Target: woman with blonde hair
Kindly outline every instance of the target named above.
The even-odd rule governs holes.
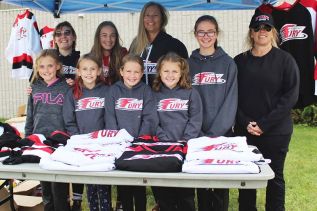
[[[291,115],[291,109],[297,102],[299,91],[299,71],[295,60],[290,54],[276,47],[278,41],[273,19],[271,15],[260,11],[256,11],[251,20],[249,27],[248,40],[250,48],[249,50],[240,54],[234,58],[238,68],[238,106],[235,129],[235,134],[239,136],[246,136],[248,144],[256,146],[260,151],[264,157],[271,160],[270,166],[275,173],[275,177],[269,181],[266,190],[266,200],[265,211],[285,211],[285,184],[283,172],[286,156],[293,129],[293,125]],[[244,189],[239,191],[239,211],[256,211],[256,190],[248,190]]]
[[[141,12],[139,21],[138,34],[134,39],[130,47],[129,52],[135,54],[140,55],[144,62],[145,68],[143,80],[148,84],[152,85],[156,72],[156,64],[159,58],[169,52],[173,52],[184,58],[188,58],[188,54],[187,50],[185,46],[182,42],[168,34],[166,32],[165,28],[168,22],[168,13],[166,9],[160,4],[156,2],[147,2],[144,6]]]

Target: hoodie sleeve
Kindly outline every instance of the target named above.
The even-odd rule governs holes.
[[[31,135],[33,132],[34,127],[33,114],[33,108],[34,110],[33,103],[33,97],[31,93],[28,99],[27,110],[27,114],[25,128],[25,137]]]
[[[280,123],[282,119],[289,115],[292,108],[296,103],[298,98],[299,92],[299,70],[295,60],[288,54],[284,67],[282,86],[282,90],[286,90],[281,96],[277,102],[274,108],[266,115],[256,122],[260,128],[264,133],[274,126]]]
[[[202,102],[199,93],[194,89],[192,89],[192,90],[189,103],[189,120],[185,128],[184,133],[184,139],[187,140],[191,139],[192,138],[196,138],[198,137],[201,130],[203,116],[202,115]]]
[[[224,101],[217,114],[211,126],[211,134],[207,135],[216,136],[225,135],[230,129],[234,124],[237,110],[238,100],[238,95],[237,74],[237,69],[236,65],[233,60],[231,61],[229,65],[228,70],[228,76],[226,86],[227,86]]]
[[[105,115],[104,113],[105,129],[119,130],[116,114],[115,109],[115,102],[116,100],[114,96],[114,88],[112,85],[106,93],[105,100]]]
[[[152,135],[156,134],[156,127],[158,124],[158,119],[157,112],[155,104],[155,100],[152,92],[150,88],[151,87],[146,86],[144,93],[143,104],[142,116],[142,120],[139,132],[139,136],[142,135]]]
[[[72,89],[69,89],[64,100],[63,107],[63,117],[66,130],[70,135],[75,135],[80,133],[77,123],[76,118],[76,114],[75,112],[76,108],[74,99]]]

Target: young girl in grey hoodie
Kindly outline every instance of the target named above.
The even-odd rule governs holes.
[[[154,100],[152,94],[151,88],[141,81],[144,69],[142,58],[136,55],[128,54],[123,59],[123,65],[120,71],[120,73],[122,80],[118,81],[110,87],[110,91],[105,101],[105,120],[107,129],[126,129],[135,139],[141,135],[155,135],[155,132],[157,119]],[[146,198],[145,187],[129,186],[118,186],[118,191],[122,200],[123,210],[127,210],[146,211]],[[135,202],[133,204],[133,198]]]
[[[37,58],[35,64],[35,70],[31,82],[32,92],[29,96],[27,110],[27,115],[25,129],[25,137],[34,134],[42,134],[46,137],[50,136],[50,134],[56,130],[65,131],[65,129],[62,115],[62,108],[64,101],[64,96],[69,88],[65,80],[62,76],[62,65],[60,61],[56,50],[50,49],[46,50],[43,50]],[[45,182],[41,182],[43,203],[45,211],[69,211],[70,207],[68,201],[68,183]]]
[[[237,75],[237,68],[233,59],[225,53],[223,49],[217,46],[217,40],[219,32],[218,24],[215,18],[209,15],[205,15],[198,18],[195,24],[194,32],[200,48],[193,51],[189,59],[190,73],[193,87],[198,91],[201,97],[203,106],[203,122],[200,135],[213,137],[220,136],[232,136],[232,127],[234,126],[238,100]],[[197,189],[199,211],[216,210],[221,211],[228,210],[229,197],[229,193],[228,189]]]
[[[156,100],[156,106],[159,122],[156,133],[160,141],[176,142],[179,141],[187,141],[192,138],[197,138],[200,132],[202,123],[202,106],[201,99],[198,92],[192,88],[190,81],[188,64],[186,60],[174,53],[168,53],[168,54],[160,58],[157,65],[157,74],[153,84],[154,95]],[[155,198],[161,211],[170,211],[174,210],[179,211],[195,211],[195,202],[194,204],[195,189],[191,188],[178,188],[152,187]]]

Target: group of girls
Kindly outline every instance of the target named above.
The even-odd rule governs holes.
[[[55,29],[54,40],[58,50],[43,50],[36,61],[35,72],[28,106],[27,125],[29,129],[26,134],[39,133],[46,135],[57,129],[67,132],[71,135],[87,133],[102,129],[118,129],[125,128],[132,136],[137,137],[144,134],[157,135],[161,141],[167,141],[188,140],[205,134],[222,135],[230,133],[234,117],[220,124],[223,128],[213,122],[217,117],[220,121],[224,121],[220,115],[230,112],[234,113],[236,108],[236,96],[233,96],[236,88],[236,70],[232,60],[221,48],[217,48],[216,42],[219,29],[216,20],[211,16],[203,16],[195,23],[195,35],[200,46],[188,61],[177,54],[172,52],[168,53],[160,58],[156,66],[157,72],[153,85],[153,89],[142,81],[144,70],[144,62],[139,55],[127,54],[127,50],[119,44],[119,34],[114,24],[108,21],[102,22],[97,28],[91,52],[78,59],[79,52],[75,51],[76,35],[74,30],[68,22],[60,23]],[[67,200],[67,184],[59,183],[42,182],[45,210],[79,210],[83,185],[79,184],[73,185],[74,193],[74,203],[71,209]],[[195,210],[194,196],[195,190],[187,188],[172,188],[154,187],[153,191],[160,210]],[[118,186],[118,196],[124,210],[146,210],[146,187],[126,186]],[[110,210],[111,202],[111,190],[109,185],[87,185],[87,194],[90,210]],[[222,79],[232,83],[221,89],[213,90],[208,88],[200,74],[204,74],[212,65],[224,71]],[[54,106],[53,112],[48,112],[52,106],[43,101],[36,100],[36,96],[43,93],[44,88],[46,93],[50,93],[51,99],[60,99]],[[176,109],[164,109],[161,104],[172,101],[177,102],[183,102],[183,107]],[[57,118],[47,121],[46,115],[52,113],[56,114]],[[215,101],[211,107],[207,105],[211,95]],[[202,192],[207,190],[200,190],[199,200],[204,202]],[[45,110],[41,112],[41,104],[46,104]],[[189,71],[191,67],[193,71],[201,68],[201,72]],[[190,77],[199,80],[192,83]],[[55,91],[59,84],[64,86]],[[203,117],[203,112],[211,114]],[[71,73],[77,73],[75,78]],[[203,56],[203,62],[199,55]],[[49,121],[49,127],[43,127],[47,125]],[[131,104],[135,106],[126,107]],[[63,189],[57,187],[62,185]],[[200,202],[199,207],[204,204]],[[217,111],[226,109],[227,111]]]
[[[156,135],[160,141],[184,141],[201,136],[233,136],[233,132],[238,104],[238,92],[237,67],[233,59],[226,54],[222,48],[217,45],[217,39],[220,31],[216,19],[210,15],[199,16],[194,27],[194,34],[199,46],[187,60],[187,49],[182,43],[165,32],[167,21],[166,10],[159,4],[149,1],[141,11],[138,35],[132,42],[129,53],[120,43],[119,32],[112,22],[104,21],[98,26],[94,38],[94,44],[90,53],[79,58],[79,52],[75,51],[76,35],[72,26],[67,22],[59,23],[53,35],[57,50],[44,50],[38,57],[35,63],[35,71],[32,82],[28,105],[26,128],[26,134],[39,133],[47,136],[55,130],[65,131],[70,135],[81,134],[103,129],[126,129],[135,139],[141,135]],[[182,210],[195,211],[195,190],[190,188],[176,188],[154,187],[152,189],[157,205],[156,210],[167,211]],[[45,211],[73,211],[80,210],[81,196],[83,192],[83,185],[73,185],[74,193],[74,203],[71,209],[67,200],[67,184],[59,183],[42,182],[43,196]],[[228,189],[197,189],[198,211],[217,210],[228,210],[229,194]],[[118,186],[118,200],[122,202],[123,211],[146,211],[146,187],[128,186]],[[87,185],[87,194],[90,210],[111,210],[111,186],[101,185]],[[156,62],[156,74],[147,70]],[[178,103],[182,106],[169,107],[169,103]],[[260,131],[256,124],[250,132]],[[262,28],[253,33],[267,33]],[[147,83],[142,82],[143,75]]]

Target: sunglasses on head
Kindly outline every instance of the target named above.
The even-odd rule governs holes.
[[[268,32],[270,32],[272,28],[271,26],[267,25],[260,25],[254,28],[253,29],[254,32],[257,32],[263,29],[264,30]]]
[[[61,37],[62,35],[67,36],[69,36],[73,33],[69,30],[65,30],[64,32],[60,31],[56,31],[55,34],[56,37]]]

